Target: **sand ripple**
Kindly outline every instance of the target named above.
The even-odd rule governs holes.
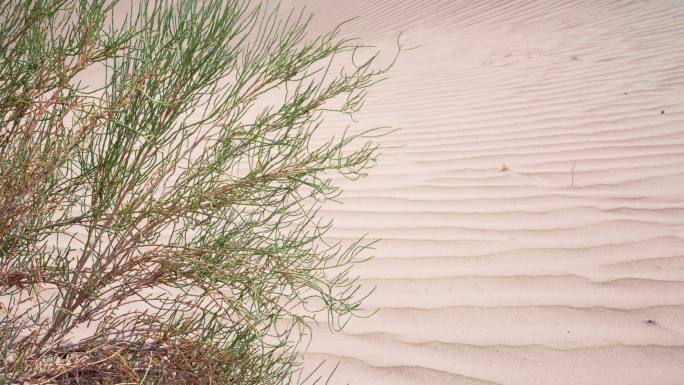
[[[357,270],[363,283],[378,288],[366,305],[379,311],[376,317],[354,321],[343,334],[330,335],[324,327],[317,328],[307,362],[342,362],[331,383],[374,384],[684,384],[684,43],[684,3],[677,1],[450,1],[355,0],[311,2],[309,9],[317,14],[313,27],[322,30],[351,16],[360,16],[347,29],[391,49],[396,31],[404,31],[404,45],[421,47],[404,53],[390,79],[371,93],[365,110],[357,119],[368,125],[395,125],[403,129],[381,140],[388,148],[369,178],[349,185],[342,204],[327,205],[325,212],[336,220],[334,238],[344,240],[366,233],[384,240],[377,249],[377,258]],[[344,126],[332,119],[330,131]]]

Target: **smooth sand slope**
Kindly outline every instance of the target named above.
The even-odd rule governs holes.
[[[310,366],[324,359],[342,364],[329,384],[377,385],[382,384],[601,384],[684,384],[684,32],[684,1],[518,1],[387,0],[313,1],[307,8],[317,14],[313,27],[322,32],[350,16],[361,16],[345,29],[391,50],[398,31],[404,31],[403,44],[421,47],[403,53],[389,80],[375,88],[358,120],[368,125],[395,125],[403,129],[381,140],[388,148],[368,179],[348,185],[342,204],[325,206],[336,224],[332,237],[349,239],[364,233],[383,240],[376,251],[377,258],[357,269],[363,284],[378,287],[366,307],[380,310],[374,318],[354,320],[342,334],[330,335],[324,325],[316,329],[307,360]],[[327,129],[340,130],[332,120]]]

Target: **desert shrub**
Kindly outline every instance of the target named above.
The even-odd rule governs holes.
[[[326,244],[324,235],[331,225],[316,214],[322,203],[339,195],[333,176],[359,177],[375,160],[378,146],[369,139],[376,131],[322,135],[319,128],[329,113],[352,114],[360,109],[367,89],[383,77],[388,67],[378,67],[375,53],[360,60],[362,47],[356,40],[341,38],[339,27],[314,38],[307,34],[309,19],[304,12],[285,12],[272,5],[229,0],[137,1],[130,5],[111,0],[15,0],[0,2],[0,378],[3,383],[53,383],[274,384],[291,382],[301,359],[298,347],[307,332],[308,319],[324,312],[335,329],[357,312],[366,292],[360,291],[349,270],[369,243],[361,240],[350,245]]]

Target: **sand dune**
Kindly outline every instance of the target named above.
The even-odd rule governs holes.
[[[383,239],[376,251],[377,258],[357,269],[363,284],[378,287],[365,306],[379,312],[372,318],[354,320],[344,332],[331,335],[325,326],[317,327],[307,358],[307,366],[326,359],[328,367],[339,361],[340,366],[329,384],[651,384],[684,384],[684,56],[684,3],[677,1],[483,1],[323,0],[306,2],[316,15],[312,28],[321,31],[352,16],[360,16],[345,29],[391,51],[398,32],[403,31],[402,44],[418,48],[404,52],[390,78],[371,92],[366,109],[357,118],[366,125],[394,125],[403,129],[380,140],[387,147],[379,165],[366,180],[348,185],[341,204],[326,205],[325,213],[336,220],[332,238],[346,241],[364,233]],[[338,130],[343,122],[330,120],[327,129]]]

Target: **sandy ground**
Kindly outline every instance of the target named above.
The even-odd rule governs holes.
[[[329,204],[322,213],[336,220],[331,236],[344,241],[366,233],[381,240],[373,260],[355,269],[366,288],[378,287],[366,303],[366,311],[379,310],[373,318],[353,320],[343,333],[330,334],[325,324],[315,328],[306,363],[309,368],[326,359],[326,369],[341,363],[329,385],[452,385],[465,384],[548,385],[684,385],[684,1],[464,0],[287,0],[286,4],[306,4],[315,15],[313,31],[326,31],[345,19],[359,15],[345,30],[392,53],[398,31],[405,46],[418,48],[403,52],[389,79],[371,91],[365,110],[355,117],[366,126],[391,125],[403,129],[380,140],[387,147],[379,164],[365,180],[348,184],[341,204]],[[325,127],[331,134],[345,127],[333,119]]]
[[[342,334],[330,335],[324,325],[317,329],[306,360],[309,366],[323,360],[341,365],[329,384],[381,385],[496,384],[526,385],[541,384],[649,385],[684,384],[684,43],[684,1],[584,1],[310,0],[308,9],[316,13],[313,28],[322,31],[349,17],[360,16],[346,30],[390,50],[399,31],[404,45],[421,47],[403,53],[389,80],[375,88],[358,120],[368,125],[394,125],[403,129],[381,140],[388,148],[369,178],[348,186],[342,204],[326,206],[325,214],[335,218],[334,238],[347,239],[366,233],[381,239],[375,259],[356,270],[365,286],[378,288],[365,307],[379,310],[374,318],[354,320]]]

